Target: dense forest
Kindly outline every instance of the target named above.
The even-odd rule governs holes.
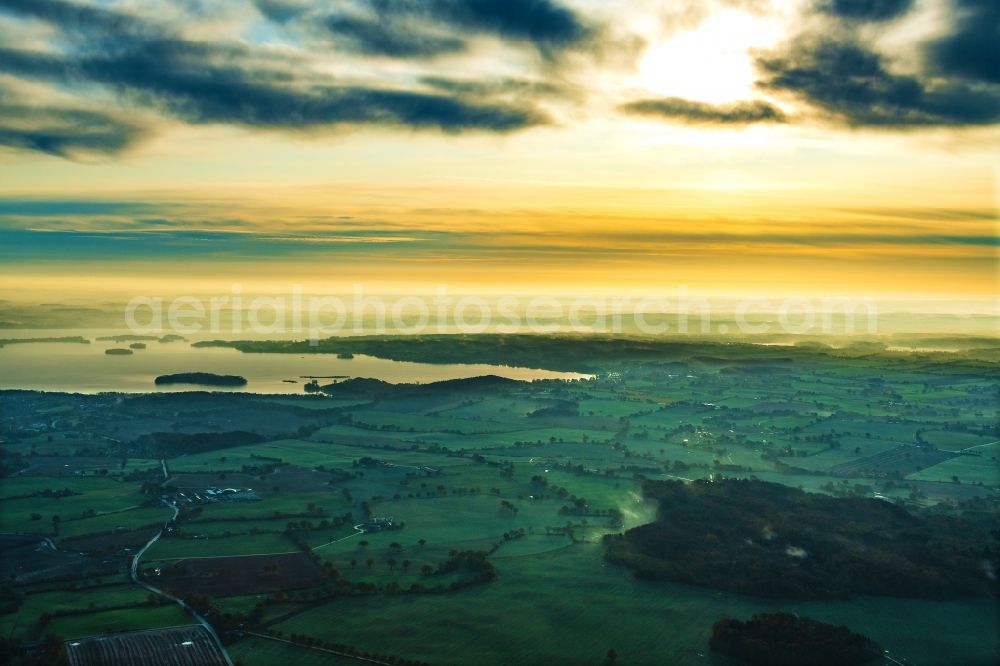
[[[934,598],[968,597],[998,594],[998,583],[992,573],[1000,561],[1000,534],[995,517],[976,519],[939,514],[915,515],[885,500],[810,494],[787,486],[752,480],[699,480],[689,484],[673,481],[646,481],[643,493],[659,501],[658,520],[606,538],[608,560],[633,568],[637,577],[668,580],[765,597],[807,599],[842,598],[855,594]]]
[[[746,622],[730,619],[722,619],[714,625],[710,645],[711,649],[755,666],[852,666],[873,661],[883,656],[883,648],[869,638],[852,632],[848,628],[819,622],[809,618],[800,618],[786,613],[757,614]]]

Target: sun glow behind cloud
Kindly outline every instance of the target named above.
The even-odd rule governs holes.
[[[717,104],[745,100],[755,96],[754,83],[757,79],[751,53],[753,49],[771,47],[778,43],[783,33],[782,25],[776,17],[754,15],[734,9],[721,11],[707,18],[695,29],[675,34],[665,41],[650,47],[640,61],[638,67],[638,83],[652,93]]]

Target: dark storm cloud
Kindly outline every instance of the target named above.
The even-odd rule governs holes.
[[[987,125],[1000,121],[1000,91],[996,87],[980,86],[955,79],[941,80],[926,77],[894,74],[889,70],[884,57],[860,43],[824,37],[817,38],[801,37],[783,50],[760,57],[757,62],[764,75],[759,85],[772,93],[790,93],[805,100],[823,112],[828,118],[852,126],[899,128],[919,126],[948,126]]]
[[[673,97],[638,100],[624,105],[620,109],[630,114],[648,116],[690,124],[707,124],[740,125],[771,122],[785,122],[786,118],[781,110],[765,102],[756,100],[723,105],[716,105]]]
[[[393,12],[401,12],[429,17],[471,30],[495,34],[504,38],[530,41],[540,46],[568,46],[584,40],[588,35],[589,29],[573,11],[559,3],[551,0],[506,0],[499,2],[492,0],[368,0],[369,4],[381,15]]]
[[[351,52],[401,58],[427,58],[466,50],[468,39],[481,34],[492,35],[506,40],[530,44],[546,55],[554,55],[561,50],[581,44],[593,36],[595,30],[571,9],[553,0],[368,0],[336,3],[322,2],[296,2],[289,0],[254,0],[262,15],[279,24],[296,26],[303,31],[324,34],[336,48]]]
[[[0,47],[0,72],[25,79],[48,81],[67,91],[92,93],[94,85],[114,94],[116,103],[148,109],[191,123],[222,123],[274,129],[319,131],[340,127],[371,126],[437,130],[449,133],[472,131],[505,133],[549,122],[545,114],[523,101],[496,102],[475,98],[459,90],[430,92],[416,88],[384,87],[376,83],[344,85],[326,75],[310,73],[309,63],[296,56],[276,54],[253,45],[230,42],[199,42],[180,39],[164,26],[134,16],[57,0],[0,0],[0,9],[42,20],[62,29],[66,42],[60,50],[44,51]],[[135,127],[118,123],[110,116],[41,108],[28,128],[5,123],[0,143],[64,156],[77,150],[111,154],[122,150],[144,134]]]
[[[12,104],[2,100],[10,98],[9,92],[0,89],[0,145],[26,150],[41,152],[63,157],[111,155],[121,152],[140,138],[144,132],[141,128],[110,115],[83,109],[45,108]]]
[[[439,129],[450,133],[471,130],[507,132],[547,122],[544,116],[530,107],[500,104],[477,104],[459,97],[357,86],[295,85],[295,74],[282,70],[274,71],[223,63],[223,59],[236,62],[249,54],[238,46],[224,48],[182,41],[161,40],[142,42],[123,52],[68,58],[8,49],[0,50],[0,69],[26,75],[69,82],[94,82],[107,85],[129,96],[132,101],[193,123],[226,123],[286,129],[313,129],[325,126],[360,124]]]
[[[0,73],[8,74],[28,78],[52,79],[69,77],[72,67],[71,63],[65,58],[57,55],[40,52],[0,47]]]
[[[957,76],[1000,84],[1000,0],[954,0],[956,21],[952,33],[931,45],[929,49],[930,58],[939,71]]]
[[[845,19],[865,21],[885,21],[899,17],[908,12],[914,4],[914,0],[820,0],[818,7],[822,12]]]
[[[438,90],[472,96],[496,96],[509,95],[542,97],[547,96],[571,96],[576,94],[570,87],[547,81],[531,80],[510,78],[479,80],[471,79],[457,79],[435,76],[429,76],[420,78],[421,82]]]
[[[148,27],[140,20],[130,15],[97,7],[58,0],[0,0],[0,11],[34,17],[71,30],[88,30],[95,29],[110,33],[125,31],[134,32],[143,30]]]
[[[48,109],[40,111],[24,108],[33,113],[24,127],[9,124],[4,109],[0,109],[0,145],[67,157],[92,154],[112,155],[120,152],[135,142],[141,134],[141,130],[104,115],[87,111]]]
[[[815,0],[820,23],[776,50],[758,54],[756,60],[761,76],[757,86],[775,95],[788,94],[806,102],[826,120],[850,126],[901,130],[917,127],[966,127],[991,125],[1000,122],[1000,6],[997,0],[949,0],[953,11],[946,15],[951,22],[944,36],[920,45],[922,58],[909,64],[906,73],[899,73],[890,54],[880,51],[877,41],[864,41],[857,29],[857,21],[885,21],[908,14],[914,3],[910,0]]]
[[[462,39],[446,35],[434,34],[414,28],[408,25],[384,21],[378,18],[364,18],[356,16],[337,15],[326,17],[322,23],[325,28],[340,38],[340,45],[342,49],[362,54],[381,55],[398,58],[424,58],[463,51],[466,47],[466,42]]]

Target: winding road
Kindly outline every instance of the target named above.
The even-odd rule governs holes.
[[[148,549],[161,538],[162,534],[179,515],[179,507],[173,504],[169,504],[174,514],[164,525],[133,557],[130,571],[131,577],[135,583],[152,593],[170,600],[177,604],[203,626],[212,638],[228,666],[234,665],[220,638],[209,622],[182,599],[168,593],[141,579],[138,574],[138,567],[141,558]]]

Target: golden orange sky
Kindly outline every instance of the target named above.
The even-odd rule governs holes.
[[[274,4],[246,0],[162,13],[159,1],[117,2],[51,0],[35,5],[0,3],[0,92],[7,92],[0,107],[0,298],[57,292],[96,295],[132,289],[169,291],[220,288],[235,282],[278,291],[295,282],[321,290],[360,282],[379,289],[532,290],[650,292],[682,285],[712,293],[770,292],[869,293],[906,297],[943,296],[996,305],[1000,85],[975,55],[948,51],[980,29],[970,18],[992,10],[977,0],[891,3],[877,13],[867,4],[784,0],[754,9],[729,2],[684,3],[545,0],[530,21],[515,12],[486,13],[474,3],[425,27],[411,14],[372,16],[368,0],[354,0],[335,10],[304,0],[275,15]],[[397,20],[416,26],[408,41],[363,42],[374,33],[317,34],[312,20],[330,10],[388,25]],[[168,51],[150,35],[183,38]],[[118,41],[119,49],[103,51],[101,35]],[[59,53],[76,52],[75,60],[62,66]],[[953,1],[968,4],[964,13],[949,12]],[[96,36],[81,44],[73,30]],[[427,0],[428,16],[444,10]]]

